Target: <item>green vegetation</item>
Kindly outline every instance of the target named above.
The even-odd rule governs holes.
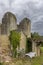
[[[35,39],[37,39],[41,37],[38,33],[34,32],[35,33],[31,33],[31,37]]]
[[[43,52],[43,47],[40,47],[41,52]]]
[[[16,57],[17,53],[17,46],[19,50],[20,46],[20,33],[13,30],[13,31],[10,32],[10,37],[9,35],[10,43],[10,44],[13,49],[12,48],[13,57]]]
[[[42,48],[43,46],[43,41],[41,44]]]
[[[43,47],[43,36],[40,36],[38,33],[34,32],[35,33],[31,33],[31,38],[34,40],[42,41],[40,42],[42,47]]]
[[[43,65],[43,56],[39,56],[41,57],[37,57],[33,59],[32,60],[32,65]]]
[[[17,58],[12,61],[13,62],[6,63],[6,62],[2,65],[43,65],[43,56],[39,56],[41,57],[36,57],[31,59],[31,62],[29,56],[28,58],[26,57],[27,58],[23,58],[21,59],[22,58],[17,59]]]
[[[2,65],[4,64],[0,62],[0,65]]]
[[[43,63],[43,55],[39,57],[32,58],[30,62],[30,58],[28,57],[24,58],[26,57],[22,58],[15,58],[17,59],[13,58],[15,59],[13,61],[8,63],[8,65],[42,65]],[[10,43],[13,49],[13,57],[17,57],[16,56],[17,52],[17,46],[19,50],[20,46],[20,33],[19,33],[15,31],[11,31],[10,34],[9,39],[10,37]],[[31,50],[32,52],[32,40],[29,38],[27,38],[26,41],[26,53],[30,52]],[[38,33],[34,33],[33,35],[32,33],[32,38],[37,39],[43,38],[43,37],[39,36],[39,34]],[[42,53],[43,51],[43,46],[40,47],[41,51]],[[6,64],[5,63],[5,65],[6,65]]]
[[[29,38],[27,38],[26,41],[26,53],[33,51],[32,50],[32,40]]]

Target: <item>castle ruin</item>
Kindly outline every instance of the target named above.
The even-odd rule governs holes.
[[[0,24],[0,47],[1,45],[3,49],[4,46],[4,49],[8,50],[6,49],[10,42],[9,41],[9,37],[8,37],[10,33],[10,31],[15,30],[20,32],[21,34],[20,47],[20,48],[25,50],[26,44],[26,38],[31,38],[31,23],[30,19],[26,18],[23,19],[19,24],[18,26],[17,21],[17,20],[15,15],[10,12],[6,12],[8,13],[5,13],[2,19],[2,24]],[[35,50],[34,49],[36,46],[34,42],[34,46],[32,42],[32,51],[38,52]]]
[[[15,15],[10,12],[6,12],[8,13],[5,13],[2,19],[2,24],[0,24],[0,40],[2,36],[3,38],[7,37],[6,38],[9,36],[10,32],[10,31],[15,30],[19,31],[21,34],[20,47],[21,49],[25,49],[26,43],[26,37],[30,38],[31,36],[31,23],[29,19],[28,18],[24,18],[19,24],[18,26],[17,21],[17,20]],[[5,39],[4,42],[2,39],[1,43],[3,41],[4,43]],[[6,40],[6,42],[7,42],[7,41]]]

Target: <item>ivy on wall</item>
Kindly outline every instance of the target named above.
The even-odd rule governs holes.
[[[10,37],[9,35],[10,43],[11,47],[12,45],[13,51],[12,49],[13,57],[16,57],[17,53],[17,46],[19,50],[20,44],[20,33],[16,31],[15,32],[14,30],[10,32]]]

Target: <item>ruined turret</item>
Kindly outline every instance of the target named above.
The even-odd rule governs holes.
[[[10,34],[8,33],[12,30],[16,30],[17,28],[17,20],[14,14],[13,14],[9,12],[5,13],[2,20],[1,33],[2,34]]]
[[[31,37],[31,23],[30,19],[26,18],[25,18],[20,22],[19,27],[19,29],[23,31],[23,32],[27,37]]]

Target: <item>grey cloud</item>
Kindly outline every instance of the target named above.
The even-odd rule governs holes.
[[[19,22],[25,17],[28,17],[31,21],[32,26],[31,27],[31,31],[34,32],[36,31],[37,32],[42,35],[43,33],[43,5],[42,7],[43,3],[43,0],[8,0],[10,1],[6,0],[8,1],[7,5],[8,3],[8,8],[6,4],[6,7],[4,3],[1,3],[0,5],[2,12],[2,14],[0,12],[0,15],[2,15],[7,11],[11,11],[12,12],[16,15],[18,23]],[[4,13],[3,14],[3,12],[4,12]],[[40,28],[40,26],[41,26],[41,27]]]

